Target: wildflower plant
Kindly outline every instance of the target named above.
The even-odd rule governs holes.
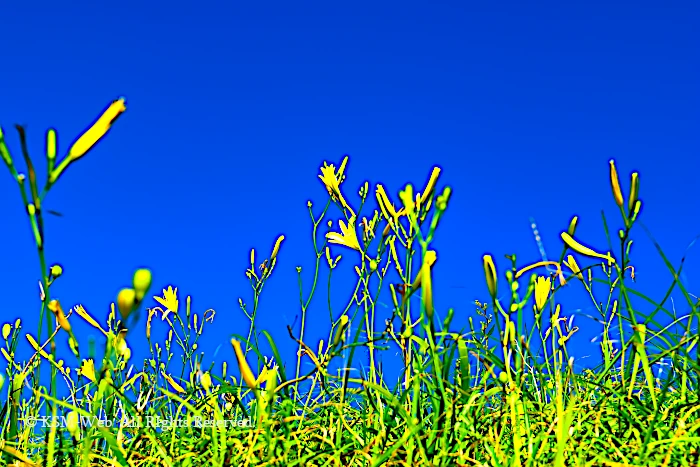
[[[115,100],[57,162],[56,131],[46,133],[47,176],[41,191],[22,127],[17,127],[26,174],[20,173],[0,129],[0,155],[20,190],[38,254],[42,296],[38,331],[25,330],[20,319],[2,324],[0,352],[7,364],[0,388],[7,397],[0,414],[2,463],[14,465],[193,465],[441,465],[563,466],[568,465],[697,465],[699,455],[697,324],[699,301],[678,280],[679,273],[654,242],[691,311],[682,318],[634,288],[635,273],[643,264],[632,263],[632,232],[640,226],[639,174],[633,172],[626,199],[614,161],[609,164],[610,183],[621,226],[613,240],[608,219],[602,217],[610,248],[590,246],[576,234],[579,218],[575,215],[561,236],[561,259],[523,264],[508,254],[506,269],[489,253],[481,259],[488,300],[474,300],[466,329],[454,329],[455,309],[449,308],[440,322],[435,303],[435,272],[441,255],[433,245],[453,195],[451,187],[439,187],[441,167],[434,167],[423,184],[391,188],[365,181],[356,193],[348,186],[349,157],[337,164],[324,162],[317,177],[328,199],[320,213],[308,201],[315,264],[310,276],[299,267],[300,321],[288,326],[286,336],[296,349],[295,355],[281,355],[274,336],[257,325],[262,295],[284,251],[284,234],[275,239],[269,256],[261,258],[251,249],[246,273],[253,300],[237,302],[249,325],[230,337],[229,360],[217,364],[198,349],[203,335],[216,316],[214,309],[200,310],[172,283],[153,292],[151,270],[137,268],[129,284],[116,295],[106,322],[95,318],[84,306],[51,299],[51,286],[65,273],[62,264],[47,265],[42,204],[47,193],[69,166],[95,147],[126,108],[124,99]],[[585,289],[604,327],[599,345],[602,364],[578,373],[569,350],[579,331],[564,300],[569,285]],[[328,287],[328,333],[316,342],[308,333],[311,304],[324,274],[330,283],[339,267],[354,271],[353,281],[337,292]],[[391,381],[379,363],[384,352],[399,353],[402,368],[399,381]],[[100,341],[84,341],[72,331],[77,319],[95,328]],[[136,363],[130,345],[145,338],[151,356]],[[653,371],[667,360],[672,368],[663,380]],[[385,299],[391,303],[390,316],[383,321],[378,306]],[[340,311],[329,306],[338,293],[346,302]],[[31,351],[28,361],[18,360],[20,345]],[[632,298],[651,304],[653,312],[645,312]],[[670,331],[678,323],[686,327],[681,335]],[[62,341],[70,351],[60,357]],[[672,325],[660,324],[665,313]],[[47,419],[61,423],[35,423]]]

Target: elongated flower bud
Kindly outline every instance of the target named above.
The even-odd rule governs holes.
[[[234,349],[240,372],[242,378],[246,384],[250,389],[254,389],[257,387],[256,380],[246,360],[240,344],[237,340],[231,338],[231,343]]]
[[[638,172],[633,172],[631,176],[631,182],[630,195],[628,201],[628,206],[630,213],[634,211],[634,207],[638,198],[639,190],[639,176]]]
[[[347,315],[343,315],[340,319],[340,322],[336,330],[332,345],[333,348],[337,347],[340,344],[344,337],[345,331],[348,325],[349,319]]]
[[[578,217],[574,216],[571,220],[567,231],[569,235],[573,237],[575,233],[576,227],[577,229]]]
[[[59,326],[67,332],[71,332],[71,327],[66,317],[58,300],[52,300],[48,305],[49,310],[53,312],[57,319]]]
[[[609,162],[610,166],[610,180],[612,189],[616,204],[621,207],[623,206],[624,202],[623,196],[621,190],[618,176],[614,161],[612,158]]]
[[[483,255],[483,262],[485,275],[489,292],[492,298],[495,299],[497,292],[497,285],[496,272],[494,264],[491,255]]]

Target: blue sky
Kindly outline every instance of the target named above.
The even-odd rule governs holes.
[[[0,121],[16,159],[21,156],[13,124],[27,125],[31,155],[43,168],[44,134],[49,126],[58,130],[59,156],[112,99],[125,95],[128,109],[103,142],[65,174],[44,204],[65,216],[46,218],[47,261],[61,263],[66,271],[52,291],[67,307],[80,303],[101,319],[136,267],[152,268],[155,292],[171,284],[193,297],[194,311],[216,309],[216,326],[205,332],[207,355],[223,343],[216,361],[234,357],[228,341],[232,333],[247,334],[246,320],[237,305],[238,297],[252,301],[245,275],[250,247],[266,256],[280,233],[286,236],[275,272],[262,299],[257,325],[271,332],[283,353],[291,356],[294,348],[284,329],[299,313],[296,266],[301,265],[307,294],[314,260],[306,200],[313,200],[317,215],[326,199],[317,172],[324,160],[337,164],[346,153],[350,158],[344,190],[351,205],[364,181],[384,184],[394,200],[407,181],[423,186],[434,164],[443,168],[438,187],[451,186],[454,194],[436,240],[436,308],[441,317],[454,306],[456,330],[473,314],[473,300],[487,297],[480,256],[493,253],[502,276],[505,254],[516,253],[521,265],[540,258],[528,218],[536,220],[549,256],[559,258],[560,236],[574,214],[580,217],[577,239],[607,251],[600,213],[604,209],[615,231],[621,225],[608,184],[608,159],[615,158],[626,191],[631,170],[639,170],[644,221],[676,266],[700,228],[697,197],[700,108],[698,34],[693,21],[700,12],[694,2],[588,2],[584,4],[501,2],[270,2],[254,4],[237,2],[78,2],[11,2],[3,7],[2,56]],[[0,173],[0,215],[2,219],[2,321],[23,317],[26,332],[36,329],[38,263],[19,194],[9,175]],[[637,228],[633,262],[637,267],[637,287],[658,301],[672,279],[644,232]],[[575,356],[598,360],[598,350],[588,342],[601,328],[581,316],[576,323],[582,329],[569,346]],[[328,309],[321,295],[309,311],[311,343],[328,330]],[[570,310],[591,308],[577,283],[559,295],[566,317]],[[691,292],[700,293],[698,252],[691,250],[683,277]],[[356,256],[336,246],[333,254],[343,254],[340,278],[351,278]],[[333,290],[338,304],[348,299],[349,288],[338,283]],[[143,356],[145,339],[138,337],[131,344]],[[679,314],[688,310],[679,294],[674,294]],[[387,367],[398,364],[393,350],[384,357]],[[83,336],[93,332],[75,321]]]

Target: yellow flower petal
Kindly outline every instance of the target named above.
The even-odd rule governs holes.
[[[353,216],[348,222],[347,227],[342,219],[339,222],[341,233],[330,232],[325,235],[330,243],[339,244],[353,249],[362,252],[357,235],[355,225],[355,219]]]
[[[348,209],[354,216],[354,212],[344,198],[340,190],[340,184],[342,183],[344,176],[344,172],[347,162],[348,157],[346,156],[342,161],[340,169],[336,172],[334,164],[327,164],[325,161],[323,167],[321,167],[321,174],[319,178],[323,183],[332,199],[339,202],[343,207]]]
[[[99,330],[104,334],[107,335],[107,333],[98,323],[92,316],[88,314],[84,307],[81,305],[77,305],[72,309],[80,316],[91,325]]]
[[[581,271],[576,261],[572,255],[568,255],[567,259],[564,263],[576,276],[578,278],[582,281],[583,281],[583,277],[581,273]]]
[[[94,383],[96,382],[95,370],[94,363],[93,359],[87,359],[82,362],[81,366],[78,370],[78,374],[83,376]]]
[[[551,288],[551,278],[546,278],[543,276],[539,276],[535,285],[535,299],[537,311],[542,311],[547,301]]]
[[[173,286],[168,286],[168,289],[163,289],[163,297],[155,296],[152,298],[166,308],[166,312],[163,313],[163,319],[164,321],[169,311],[176,314],[178,313],[179,303],[177,295],[177,287],[173,291]]]

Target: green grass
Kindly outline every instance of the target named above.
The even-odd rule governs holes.
[[[562,236],[566,245],[559,261],[522,266],[511,255],[512,268],[499,275],[487,254],[483,266],[491,299],[474,303],[475,315],[465,330],[451,329],[452,309],[440,323],[433,308],[432,268],[437,264],[431,245],[450,200],[450,188],[437,189],[438,168],[420,195],[408,184],[399,196],[397,212],[382,186],[361,188],[357,207],[342,192],[346,160],[338,167],[323,165],[320,177],[330,196],[320,215],[309,202],[316,266],[311,273],[299,270],[301,325],[287,330],[297,349],[294,369],[276,365],[284,360],[270,335],[256,325],[261,297],[268,280],[273,280],[277,254],[285,255],[281,237],[269,258],[250,258],[251,302],[238,302],[251,323],[247,335],[233,336],[231,354],[238,358],[215,367],[197,351],[198,342],[216,317],[215,310],[192,311],[189,296],[180,304],[176,290],[168,289],[154,299],[161,306],[145,307],[150,271],[136,271],[133,287],[119,293],[107,322],[98,322],[79,304],[64,312],[60,303],[50,300],[51,286],[62,274],[61,266],[45,264],[42,201],[62,172],[100,139],[123,109],[110,107],[96,127],[91,128],[56,169],[54,136],[49,132],[47,182],[41,194],[22,130],[19,136],[27,175],[20,175],[4,140],[0,138],[0,155],[18,184],[36,244],[45,294],[37,332],[24,331],[20,320],[3,324],[2,358],[7,362],[2,385],[1,438],[2,465],[121,466],[279,465],[284,466],[700,466],[700,407],[698,400],[697,324],[700,302],[677,281],[680,273],[658,248],[668,268],[669,292],[658,302],[633,287],[635,267],[643,268],[630,253],[631,233],[639,231],[638,177],[634,174],[628,199],[623,200],[614,164],[609,165],[613,197],[620,211],[620,222],[603,221],[612,251],[587,250],[575,240],[577,217]],[[563,283],[586,289],[603,325],[599,346],[603,365],[576,373],[566,346],[576,331],[557,299],[568,292]],[[344,309],[330,312],[328,337],[312,343],[304,332],[309,313],[312,297],[322,284],[332,284],[335,268],[356,268],[357,282],[333,286],[334,293],[351,297]],[[386,381],[378,363],[380,354],[398,352],[405,368],[399,385]],[[85,343],[72,334],[70,322],[87,321],[102,339]],[[680,318],[665,305],[673,289],[680,289],[691,311]],[[147,343],[152,355],[141,363],[133,360],[128,343]],[[338,209],[345,222],[322,233],[330,209]],[[378,322],[378,302],[392,301],[392,321]],[[17,361],[19,346],[36,351],[28,361]],[[662,380],[654,375],[661,361],[671,362]],[[364,215],[366,201],[376,199],[380,209]],[[166,328],[166,338],[157,342],[150,328]],[[548,265],[558,269],[551,277],[534,274]],[[634,304],[642,301],[655,311],[645,316]],[[68,340],[73,354],[57,355]],[[534,315],[535,326],[527,328],[524,317]],[[617,222],[622,228],[610,233]]]

